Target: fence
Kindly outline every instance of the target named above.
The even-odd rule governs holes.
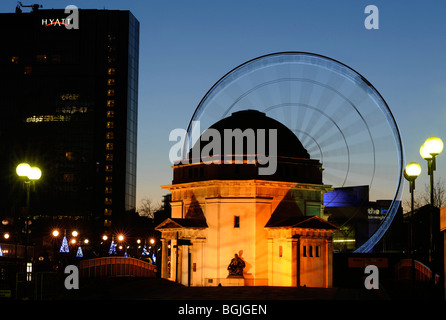
[[[397,279],[402,280],[402,279],[411,280],[413,275],[413,280],[424,282],[432,281],[432,273],[431,269],[422,263],[416,260],[408,259],[403,259],[396,265],[396,269]],[[435,273],[435,283],[438,283],[439,279],[439,275]]]
[[[87,278],[109,277],[122,276],[147,277],[155,277],[156,266],[150,263],[130,257],[105,257],[101,258],[98,258],[80,261],[79,268],[80,277]]]

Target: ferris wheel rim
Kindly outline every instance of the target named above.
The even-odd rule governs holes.
[[[401,196],[404,185],[403,171],[405,160],[403,143],[398,126],[394,117],[387,103],[379,92],[369,81],[353,68],[335,59],[320,54],[302,51],[283,51],[263,55],[249,60],[239,65],[232,69],[224,75],[207,91],[194,111],[186,131],[189,135],[194,120],[200,117],[209,98],[214,94],[216,89],[237,72],[254,63],[268,58],[272,58],[280,56],[304,56],[310,58],[315,58],[325,62],[333,64],[336,68],[342,68],[350,73],[344,73],[343,76],[347,77],[358,85],[365,86],[369,95],[371,94],[374,101],[384,115],[391,130],[395,143],[398,160],[398,179],[394,195],[390,207],[383,220],[374,234],[354,252],[370,252],[376,244],[382,237],[390,225],[401,203]],[[361,117],[363,116],[358,112]]]

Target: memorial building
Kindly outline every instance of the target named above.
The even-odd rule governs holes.
[[[332,233],[337,230],[336,226],[328,222],[324,213],[323,194],[334,189],[324,184],[322,177],[322,163],[311,158],[294,133],[284,125],[258,111],[246,110],[237,112],[219,121],[206,130],[188,153],[189,161],[182,161],[173,165],[173,183],[162,187],[172,192],[171,216],[155,228],[161,232],[162,250],[161,277],[190,286],[287,286],[332,287]],[[265,166],[265,158],[275,162],[275,172],[263,175],[260,169]],[[209,139],[209,132],[220,133],[221,139]],[[213,159],[218,159],[218,149],[222,154],[221,161],[211,163]],[[232,154],[228,154],[227,145],[233,145]],[[235,134],[231,136],[227,133],[243,132],[242,136]],[[250,137],[255,139],[254,148]],[[266,144],[263,148],[258,141]],[[200,159],[192,158],[198,154]]]

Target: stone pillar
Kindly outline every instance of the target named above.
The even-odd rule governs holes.
[[[298,239],[292,238],[287,240],[292,243],[290,243],[291,251],[291,281],[291,286],[296,286],[298,285],[300,281],[299,281],[298,277],[300,277],[300,270],[298,270],[300,264],[299,263],[299,259],[300,259],[298,246],[300,245]]]
[[[166,279],[168,279],[170,275],[168,273],[168,240],[163,238],[161,239],[162,243],[162,255],[161,262],[162,260],[161,271],[161,278]]]
[[[268,284],[269,286],[273,286],[274,285],[274,281],[273,277],[274,275],[273,271],[274,263],[273,258],[274,260],[273,251],[273,247],[274,243],[272,238],[268,238],[267,240],[268,246]]]
[[[177,281],[177,252],[178,250],[177,245],[177,241],[176,239],[172,239],[171,241],[171,245],[170,270],[170,277],[169,279],[173,281]],[[179,274],[178,277],[180,276]]]
[[[181,258],[180,262],[181,266],[181,284],[188,286],[189,264],[189,249],[187,245],[182,245],[181,248]]]
[[[326,240],[326,251],[327,261],[326,265],[327,271],[327,276],[326,287],[328,288],[332,288],[333,286],[333,244],[332,239],[331,237]]]

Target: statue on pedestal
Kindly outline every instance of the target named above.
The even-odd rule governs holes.
[[[234,257],[231,261],[227,269],[228,269],[229,273],[229,277],[243,277],[243,270],[245,266],[245,263],[236,253]]]

